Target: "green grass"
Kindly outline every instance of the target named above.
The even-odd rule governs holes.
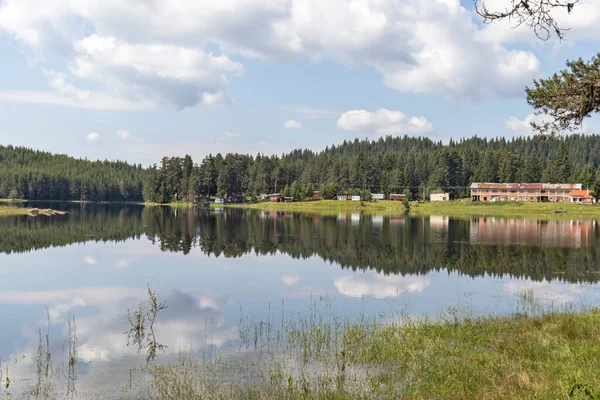
[[[192,207],[197,207],[200,205],[196,204],[187,202],[177,202],[163,203],[147,202],[143,202],[145,203],[141,203],[145,206],[165,206],[181,208]]]
[[[397,201],[381,200],[369,202],[342,201],[332,200],[321,200],[319,201],[295,202],[286,203],[282,202],[264,202],[253,204],[237,204],[225,205],[226,207],[241,208],[246,208],[263,210],[284,211],[327,213],[336,214],[341,212],[345,213],[360,212],[382,214],[404,214],[404,207],[401,202]]]
[[[411,202],[411,213],[422,215],[443,215],[454,216],[487,215],[494,216],[540,218],[577,218],[581,217],[593,218],[600,217],[600,205],[585,205],[565,203],[498,202],[494,203],[473,202],[467,199],[447,202]],[[356,212],[389,215],[404,214],[404,208],[402,203],[397,201],[381,200],[369,202],[362,202],[327,200],[319,201],[295,202],[286,203],[264,202],[253,204],[217,204],[211,203],[211,207],[221,207],[254,209],[272,211],[309,212],[323,214],[351,213]],[[199,205],[180,203],[163,204],[175,207],[195,207]],[[148,205],[160,205],[151,203],[144,203]]]
[[[24,203],[28,201],[29,200],[19,199],[0,199],[0,203],[7,203],[11,204],[16,203]]]
[[[242,315],[239,324],[239,344],[229,358],[214,348],[200,359],[192,353],[181,353],[176,361],[161,362],[162,353],[158,353],[155,362],[130,371],[124,369],[122,398],[165,400],[204,399],[304,399],[596,399],[600,399],[600,309],[564,307],[559,310],[540,306],[532,292],[527,294],[520,313],[504,317],[463,318],[456,309],[450,308],[437,319],[404,316],[368,318],[361,314],[350,317],[336,315],[327,299],[316,302],[305,313],[288,317],[271,315],[264,321]],[[37,398],[59,398],[59,381],[49,381],[46,367],[50,361],[49,348],[40,331],[38,379],[32,388],[45,395]],[[77,356],[76,323],[69,321],[69,361]],[[5,384],[11,370],[0,368],[0,384]],[[74,368],[71,372],[73,389],[79,372]],[[104,398],[102,391],[94,398]]]
[[[186,355],[176,362],[147,369],[152,378],[151,388],[147,397],[159,400],[192,398],[223,399],[479,399],[600,399],[600,313],[597,309],[578,313],[552,313],[534,316],[520,315],[459,320],[413,320],[406,318],[393,322],[359,319],[351,321],[337,320],[326,322],[319,317],[295,318],[284,328],[284,347],[292,350],[287,358],[274,356],[267,362],[261,362],[263,376],[258,383],[242,383],[219,374],[232,370],[231,366],[211,362],[210,366]],[[261,332],[269,326],[267,321],[260,324]],[[258,350],[267,352],[259,339]],[[242,374],[247,373],[243,368],[237,371]],[[249,339],[256,347],[256,340]]]
[[[27,208],[22,207],[4,206],[0,206],[0,217],[3,216],[23,215],[27,215]]]
[[[27,215],[31,216],[44,215],[60,215],[65,213],[65,212],[48,209],[32,209],[25,207],[0,206],[0,217],[12,216]],[[34,211],[31,210],[38,210]]]
[[[600,205],[592,205],[565,203],[544,203],[522,202],[472,202],[468,199],[448,202],[413,202],[411,205],[411,212],[416,214],[433,215],[463,216],[470,215],[516,216],[521,217],[525,216],[534,217],[562,217],[573,218],[581,216],[588,217],[600,217]]]

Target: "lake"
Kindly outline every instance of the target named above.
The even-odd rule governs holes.
[[[98,394],[110,387],[122,394],[145,378],[139,372],[132,377],[128,369],[143,364],[146,356],[127,344],[127,312],[146,300],[148,284],[168,307],[159,314],[155,323],[156,338],[167,348],[157,353],[156,361],[172,360],[185,349],[192,349],[200,357],[240,357],[240,348],[253,349],[239,337],[244,329],[266,321],[271,326],[284,325],[285,318],[319,312],[325,319],[329,316],[390,319],[399,316],[461,317],[511,314],[527,307],[563,307],[598,304],[600,274],[600,226],[596,220],[541,220],[488,217],[452,218],[441,216],[320,215],[235,209],[205,210],[125,205],[98,205],[46,204],[42,206],[70,211],[66,216],[0,218],[0,363],[4,374],[12,377],[12,393],[20,393],[35,381],[40,330],[44,343],[46,334],[57,366],[56,378],[65,384],[69,382],[65,360],[69,339],[76,340],[77,391]],[[68,320],[76,319],[76,335],[68,335]]]

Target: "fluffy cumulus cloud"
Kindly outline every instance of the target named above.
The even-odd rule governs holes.
[[[523,119],[519,119],[515,116],[505,119],[505,125],[507,129],[520,135],[530,135],[535,133],[535,132],[531,124],[534,123],[541,124],[545,122],[551,122],[552,118],[546,115],[540,115],[530,114]]]
[[[287,120],[284,124],[284,128],[291,129],[300,129],[302,126],[303,125],[299,122],[295,120]]]
[[[410,117],[400,111],[384,109],[380,109],[374,112],[363,110],[353,110],[345,112],[341,115],[337,122],[337,126],[341,129],[358,132],[365,134],[381,136],[411,134],[421,134],[430,132],[434,129],[432,125],[425,117]]]
[[[151,105],[169,104],[179,109],[200,103],[210,105],[226,100],[229,80],[243,72],[240,56],[268,60],[275,62],[301,58],[316,61],[327,58],[343,65],[367,65],[380,72],[385,85],[401,92],[432,93],[449,98],[462,97],[477,98],[488,93],[505,95],[520,94],[524,84],[537,74],[540,63],[531,52],[505,47],[500,38],[484,34],[486,28],[476,23],[476,16],[461,5],[460,0],[377,0],[280,0],[243,0],[209,1],[183,0],[159,3],[130,0],[115,1],[89,0],[48,2],[43,0],[4,0],[0,5],[0,29],[41,55],[58,55],[67,61],[68,69],[62,72],[85,82],[105,87],[100,94],[95,91],[87,94],[86,100],[70,104],[110,105],[110,101],[101,96],[120,99],[124,109],[143,100]],[[68,98],[75,98],[87,92],[74,87],[60,94]],[[206,48],[219,49],[213,55]],[[63,89],[52,87],[54,95]],[[37,95],[38,102],[49,100]]]
[[[222,55],[216,56],[201,50],[174,45],[150,44],[129,44],[111,36],[105,37],[94,34],[79,41],[74,45],[77,52],[71,71],[79,77],[102,82],[128,98],[153,99],[157,102],[163,101],[181,109],[202,102],[210,105],[216,103],[215,97],[221,97],[221,92],[229,82],[224,72],[243,72],[243,66]]]
[[[97,142],[100,140],[100,136],[99,134],[95,132],[92,132],[87,135],[87,140],[90,142]]]

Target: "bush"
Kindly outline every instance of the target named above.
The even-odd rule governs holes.
[[[402,202],[403,206],[404,206],[405,212],[409,212],[410,210],[410,203],[408,199],[409,198],[404,198]]]

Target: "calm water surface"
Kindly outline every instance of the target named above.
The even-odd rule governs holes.
[[[596,220],[536,220],[475,217],[460,220],[441,216],[421,217],[387,217],[356,214],[332,216],[255,211],[146,208],[135,206],[67,205],[53,205],[71,211],[66,216],[1,218],[0,228],[0,363],[14,376],[25,375],[34,370],[39,326],[45,327],[47,306],[53,347],[60,355],[65,342],[67,320],[71,314],[77,320],[79,387],[96,388],[106,385],[107,380],[126,386],[129,376],[126,369],[139,364],[144,358],[126,345],[126,312],[144,300],[148,283],[169,306],[157,322],[157,336],[168,348],[157,359],[173,357],[184,347],[215,353],[236,347],[241,320],[263,320],[274,316],[302,314],[315,305],[328,308],[337,315],[383,315],[390,318],[398,314],[439,316],[451,308],[462,315],[507,314],[518,310],[523,288],[532,289],[537,303],[597,305],[600,264],[600,228]]]

